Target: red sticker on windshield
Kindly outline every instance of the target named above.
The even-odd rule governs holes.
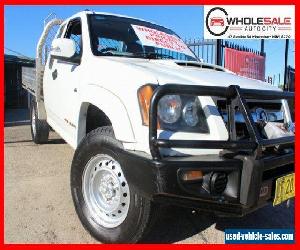
[[[181,39],[174,35],[165,33],[165,32],[150,28],[143,26],[135,25],[131,25],[142,44],[142,45],[149,46],[166,49],[180,53],[183,53],[189,56],[195,57],[194,56],[193,54],[187,46]]]

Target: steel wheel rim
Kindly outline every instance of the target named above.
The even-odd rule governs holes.
[[[130,201],[130,194],[128,184],[119,163],[114,159],[108,155],[104,154],[98,154],[90,159],[90,160],[86,165],[84,170],[82,190],[85,202],[92,218],[98,224],[107,228],[113,228],[118,226],[126,219],[128,212]]]
[[[35,137],[36,134],[36,120],[35,111],[36,110],[32,109],[32,123],[31,121],[32,130]]]

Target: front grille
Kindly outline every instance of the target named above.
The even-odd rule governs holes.
[[[236,126],[236,134],[238,139],[244,139],[249,138],[249,134],[245,123],[237,123]]]
[[[270,111],[280,111],[282,106],[282,103],[280,102],[265,102],[255,101],[251,100],[253,101],[248,101],[247,104],[249,108],[251,111],[257,109],[257,108],[261,108]],[[226,105],[226,100],[222,99],[218,99],[216,102],[216,104],[220,112],[227,112]]]
[[[255,101],[252,100],[247,102],[248,107],[251,113],[253,119],[259,131],[260,131],[260,127],[259,121],[257,117],[257,109],[262,109],[266,111],[269,119],[269,121],[283,122],[284,120],[284,114],[282,110],[282,104],[281,102]],[[238,140],[243,139],[249,139],[249,134],[242,114],[237,108],[235,111],[235,118],[236,132],[237,138]],[[226,100],[224,99],[216,99],[215,102],[217,106],[219,113],[221,114],[224,121],[227,126],[228,120],[227,109],[226,104]]]

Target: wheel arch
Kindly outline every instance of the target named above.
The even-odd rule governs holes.
[[[135,138],[130,119],[126,108],[122,101],[115,95],[109,91],[103,88],[93,85],[88,87],[88,91],[85,91],[81,104],[79,114],[78,125],[77,146],[86,135],[88,131],[89,132],[91,128],[88,127],[89,121],[91,118],[89,111],[92,109],[97,110],[93,115],[99,115],[102,119],[98,120],[99,123],[96,122],[96,124],[104,126],[112,126],[113,128],[116,139],[125,142],[135,142]],[[98,128],[92,126],[93,129]]]

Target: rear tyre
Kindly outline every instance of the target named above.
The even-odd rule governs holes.
[[[34,99],[33,101],[32,99],[30,108],[31,126],[31,130],[32,140],[37,144],[43,144],[48,142],[49,132],[50,128],[48,124],[45,120],[42,120],[38,119],[38,116],[37,105]]]
[[[116,148],[122,148],[122,144],[114,138],[114,134],[111,126],[105,126],[91,131],[76,149],[72,164],[71,173],[71,190],[73,200],[77,214],[86,230],[96,239],[104,243],[134,243],[140,241],[149,229],[150,223],[154,221],[154,213],[156,210],[151,201],[141,196],[138,191],[128,180],[124,174],[124,170],[120,163],[119,156]]]

